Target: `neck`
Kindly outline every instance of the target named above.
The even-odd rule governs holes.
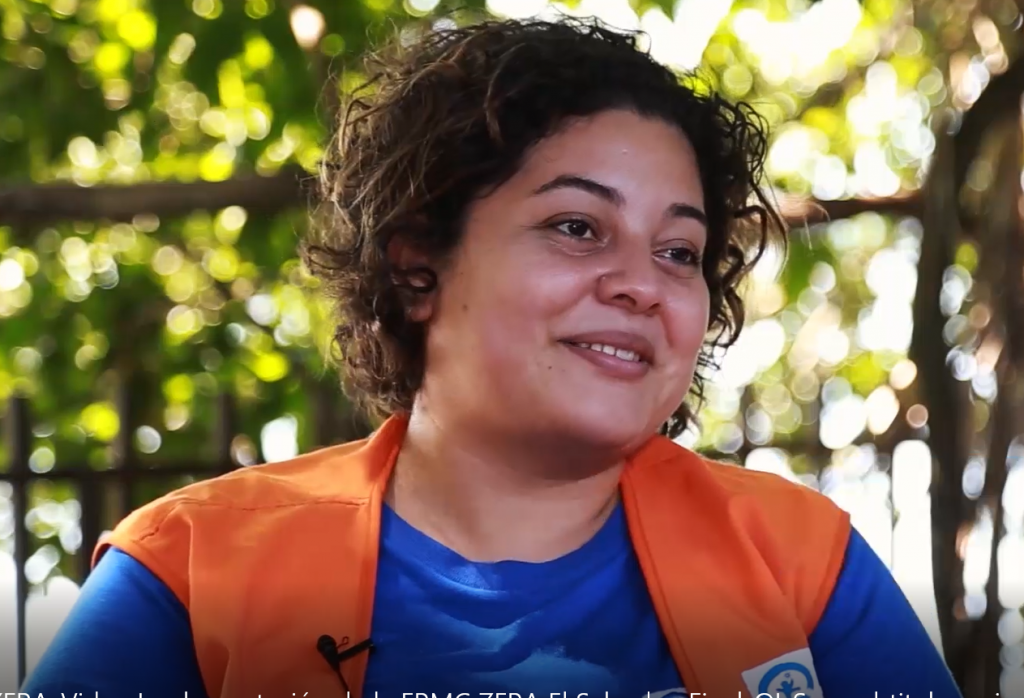
[[[579,444],[556,443],[554,439],[529,435],[505,435],[464,427],[438,419],[423,408],[414,409],[386,496],[390,506],[412,526],[470,560],[485,562],[507,560],[538,562],[553,560],[580,547],[595,534],[614,509],[618,496],[618,482],[623,463],[619,456],[591,451]]]

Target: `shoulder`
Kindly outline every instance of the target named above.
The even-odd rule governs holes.
[[[877,695],[931,695],[935,698],[960,698],[960,692],[944,663],[940,652],[941,636],[937,621],[922,594],[912,601],[904,593],[883,561],[862,536],[855,529],[851,534],[843,568],[823,614],[810,636],[810,647],[823,691],[831,698],[853,698]]]
[[[763,553],[779,555],[780,562],[788,555],[801,551],[812,554],[844,555],[851,530],[849,514],[823,493],[805,484],[794,482],[774,473],[755,471],[738,465],[701,458],[704,467],[721,492],[725,504],[735,520],[743,525],[757,541]]]
[[[346,495],[344,488],[323,486],[339,475],[343,478],[350,463],[350,456],[357,455],[366,444],[364,440],[321,449],[283,461],[246,467],[182,487],[152,501],[130,513],[121,523],[125,526],[130,526],[141,531],[159,528],[167,519],[182,512],[209,509],[248,511],[303,505],[320,500],[333,500],[344,499]]]
[[[742,519],[737,523],[762,524],[772,522],[772,529],[806,534],[810,516],[822,521],[832,520],[838,523],[848,523],[849,515],[829,498],[812,487],[789,480],[773,473],[752,470],[742,466],[707,458],[664,437],[656,437],[638,456],[636,470],[663,486],[699,491],[709,505],[726,509]]]
[[[678,522],[715,550],[730,550],[745,557],[749,565],[768,572],[797,611],[808,633],[816,625],[835,585],[842,567],[851,531],[850,515],[825,495],[810,487],[779,476],[705,458],[667,439],[659,437],[634,459],[630,480],[632,489],[643,492],[644,502],[662,512],[685,509],[684,516],[663,515],[662,523]]]
[[[356,503],[367,479],[367,468],[361,468],[367,440],[317,450],[286,461],[248,467],[177,489],[129,513],[99,544],[93,554],[94,567],[111,546],[120,549],[139,561],[172,588],[179,599],[188,607],[188,596],[182,570],[186,570],[198,539],[218,541],[234,538],[246,526],[269,526],[283,518],[274,514],[291,511],[309,517],[321,504],[338,506]]]
[[[806,526],[806,516],[816,516],[828,519],[848,520],[848,514],[831,499],[813,487],[787,479],[774,473],[753,470],[738,465],[700,457],[703,466],[726,500],[734,507],[747,509],[769,515],[776,524],[783,525],[792,524]]]
[[[165,584],[145,567],[128,555],[115,550],[108,554],[85,581],[73,606],[21,691],[31,695],[71,695],[68,691],[73,687],[83,695],[133,695],[138,692],[170,695],[169,686],[176,692],[191,691],[190,695],[206,695],[195,658],[188,613]]]
[[[735,465],[704,459],[705,466],[724,494],[729,516],[755,545],[760,557],[772,572],[780,587],[795,605],[808,633],[816,627],[840,577],[853,531],[849,514],[824,494],[804,484],[793,482],[775,474],[751,470]]]

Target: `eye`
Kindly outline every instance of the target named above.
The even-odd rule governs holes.
[[[581,219],[569,219],[556,224],[553,227],[568,236],[579,239],[592,239],[596,237],[592,225],[586,221]]]
[[[674,264],[698,267],[702,264],[702,259],[701,255],[690,247],[676,247],[659,252],[658,255]]]

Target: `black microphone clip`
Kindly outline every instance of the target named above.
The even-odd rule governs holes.
[[[374,650],[374,645],[369,638],[350,647],[345,647],[350,642],[347,636],[343,638],[340,644],[336,642],[332,636],[325,634],[319,637],[317,641],[317,650],[339,677],[347,694],[349,691],[348,686],[341,671],[341,663],[362,652]]]
[[[324,658],[331,667],[337,670],[340,664],[340,659],[338,655],[337,645],[331,636],[326,634],[319,637],[317,644],[317,650]]]

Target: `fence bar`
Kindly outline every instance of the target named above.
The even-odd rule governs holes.
[[[214,470],[218,473],[226,473],[234,469],[235,465],[232,455],[232,443],[237,430],[237,414],[233,395],[227,392],[223,392],[218,395],[217,406],[217,416],[215,438]]]
[[[124,374],[116,389],[115,404],[119,419],[119,429],[113,444],[114,468],[122,474],[136,468],[137,458],[132,444],[137,424],[137,408],[134,391],[135,373]],[[134,503],[134,483],[131,477],[118,478],[119,503],[121,511],[119,516],[124,516],[132,511]],[[102,525],[102,512],[100,512],[98,524]],[[99,531],[97,529],[97,540],[93,541],[93,545],[97,544]]]
[[[61,462],[59,467],[47,472],[34,472],[30,466],[32,443],[31,407],[28,398],[20,396],[11,397],[4,427],[10,460],[6,470],[0,470],[0,482],[12,483],[14,561],[15,565],[17,679],[19,688],[27,677],[27,604],[29,592],[26,563],[30,556],[30,531],[27,525],[30,489],[33,482],[72,482],[80,502],[82,543],[75,556],[81,584],[88,577],[92,555],[105,524],[109,507],[106,494],[116,491],[121,510],[119,519],[134,509],[134,494],[139,483],[176,479],[185,476],[203,478],[216,476],[235,469],[236,465],[231,452],[232,442],[238,431],[238,414],[234,395],[226,392],[219,396],[216,407],[217,425],[214,435],[214,459],[206,462],[147,459],[143,463],[134,447],[139,394],[134,390],[139,386],[129,378],[119,385],[114,399],[120,422],[120,429],[112,445],[112,468],[97,470],[87,462]]]
[[[220,472],[218,465],[206,463],[183,463],[160,460],[146,463],[146,468],[138,468],[126,472],[113,469],[103,470],[92,470],[90,466],[83,463],[62,462],[60,468],[43,473],[29,472],[0,472],[0,482],[10,482],[16,486],[22,486],[31,481],[53,481],[72,480],[76,482],[83,482],[93,480],[100,482],[112,480],[136,483],[140,481],[156,481],[184,476],[199,476],[214,475]]]
[[[82,542],[78,552],[78,558],[80,579],[83,584],[91,570],[91,558],[101,531],[101,515],[102,501],[100,487],[102,483],[94,478],[81,480],[78,490],[80,509],[80,526],[82,537]]]
[[[26,616],[28,592],[28,582],[25,571],[29,552],[29,531],[26,523],[29,495],[27,486],[13,488],[12,499],[14,523],[14,550],[17,623],[16,631],[17,679],[19,688],[24,681],[27,673],[27,631]],[[11,455],[10,472],[15,475],[27,476],[30,472],[29,462],[32,438],[28,399],[22,396],[15,396],[10,400],[8,416],[8,440]]]
[[[312,436],[315,448],[330,445],[335,435],[337,414],[336,403],[332,404],[332,396],[327,385],[322,382],[316,381],[307,386],[307,393],[310,397],[312,410],[310,410],[313,422]]]

